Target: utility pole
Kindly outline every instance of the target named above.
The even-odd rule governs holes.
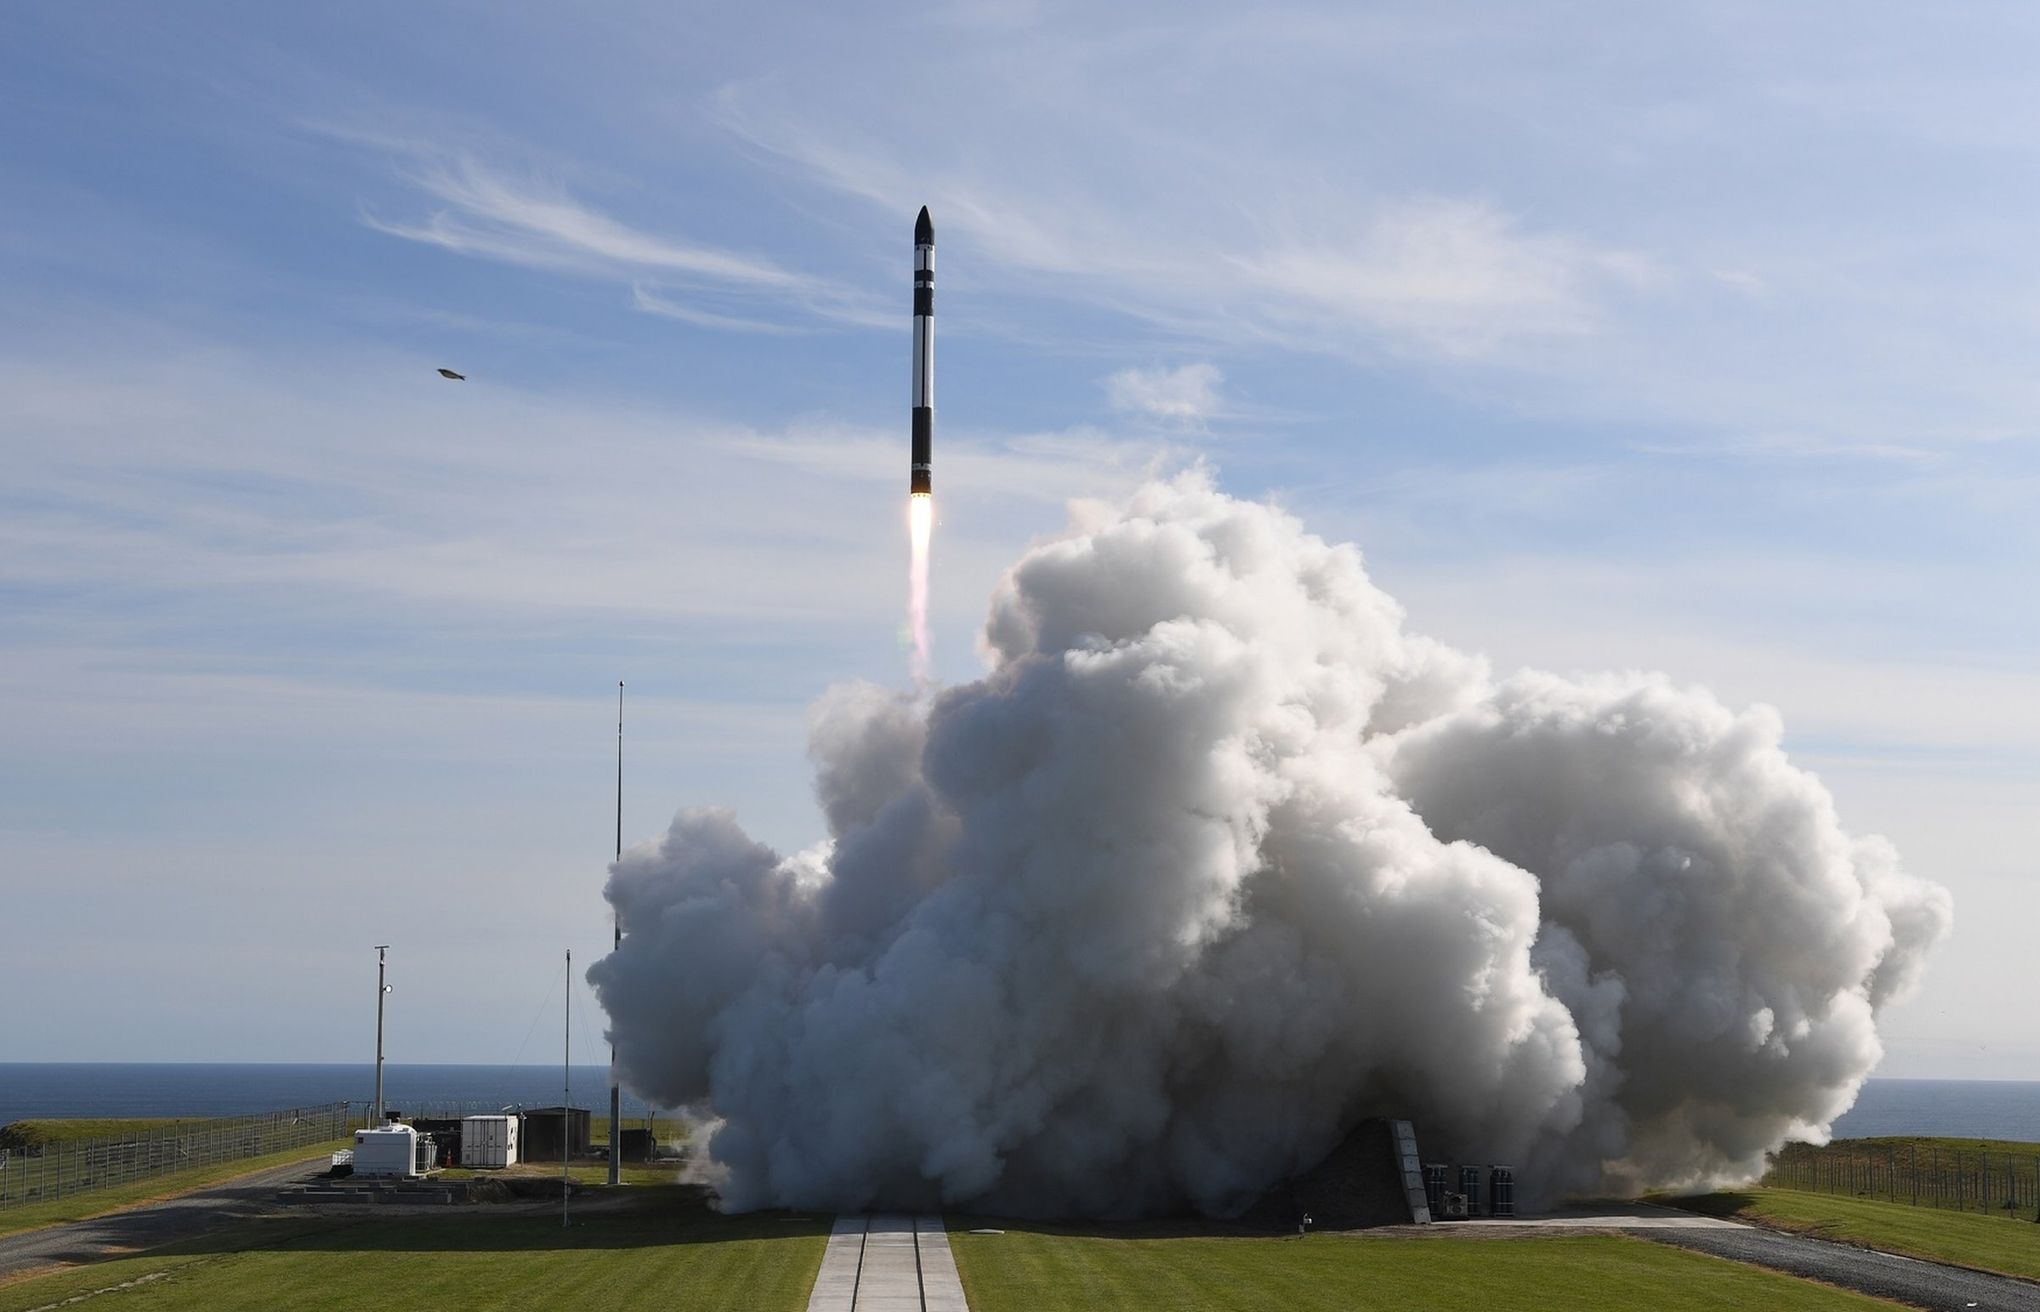
[[[563,1064],[562,1137],[562,1224],[565,1229],[569,1224],[571,1137],[571,1032],[572,988],[571,949],[566,954],[565,1033]]]
[[[386,955],[389,945],[377,945],[378,957],[378,984],[374,1116],[370,1129],[377,1128],[384,1122],[384,1092],[383,1077],[384,1055],[384,1024],[385,998],[390,989],[386,982]]]
[[[616,1048],[612,1036],[610,1068],[610,1134],[608,1180],[609,1186],[618,1186],[620,1182],[621,1139],[620,1090],[616,1066]],[[618,691],[616,810],[615,853],[620,860],[622,833],[623,743],[623,711],[624,683],[619,679]],[[620,947],[621,933],[620,918],[614,924],[613,946]]]

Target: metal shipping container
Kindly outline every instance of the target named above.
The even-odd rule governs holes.
[[[369,1130],[357,1131],[354,1136],[353,1167],[356,1176],[412,1178],[416,1175],[417,1136],[412,1127],[405,1125],[388,1125]]]
[[[462,1166],[472,1168],[502,1168],[514,1165],[518,1162],[518,1123],[516,1117],[508,1115],[482,1115],[463,1118],[460,1145]]]
[[[589,1109],[565,1107],[526,1108],[520,1134],[520,1155],[525,1162],[558,1162],[567,1157],[584,1158],[591,1154],[591,1115]]]

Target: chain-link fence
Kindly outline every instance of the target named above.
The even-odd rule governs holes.
[[[1763,1185],[1823,1193],[1866,1197],[1914,1205],[1975,1211],[2040,1220],[2040,1153],[1960,1148],[1943,1144],[1844,1142],[1823,1146],[1790,1144],[1776,1157]]]
[[[561,1098],[556,1094],[548,1098],[521,1102],[498,1099],[386,1098],[386,1110],[403,1118],[451,1119],[474,1115],[514,1114],[540,1106],[559,1106]],[[626,1095],[622,1101],[622,1119],[626,1125],[639,1124],[647,1118],[669,1119],[671,1112],[651,1106],[642,1100]],[[607,1090],[603,1090],[593,1099],[577,1095],[574,1105],[589,1107],[596,1123],[607,1125]],[[357,1129],[373,1120],[373,1103],[357,1100],[349,1103]]]
[[[391,1098],[386,1100],[386,1114],[408,1121],[418,1119],[456,1119],[478,1115],[517,1114],[540,1104],[506,1103],[497,1099],[401,1099]],[[356,1128],[368,1128],[374,1120],[374,1103],[365,1101],[356,1101],[348,1104],[352,1110],[352,1119]],[[556,1096],[548,1105],[559,1105]],[[606,1116],[606,1094],[604,1104]]]
[[[451,1100],[447,1099],[399,1100],[389,1099],[386,1108],[388,1114],[408,1121],[431,1120],[455,1120],[477,1115],[522,1114],[541,1104],[507,1103],[492,1099]],[[640,1100],[626,1098],[623,1103],[622,1125],[628,1129],[644,1128],[665,1137],[684,1137],[691,1123],[687,1117],[652,1107]],[[601,1104],[589,1109],[591,1132],[597,1142],[607,1142],[609,1126],[605,1096]],[[373,1102],[349,1102],[352,1128],[369,1128],[374,1121]],[[557,1098],[544,1106],[558,1106]]]
[[[0,1208],[60,1199],[165,1175],[307,1147],[349,1136],[348,1104],[343,1102],[252,1116],[220,1119],[198,1126],[26,1149],[0,1150]]]

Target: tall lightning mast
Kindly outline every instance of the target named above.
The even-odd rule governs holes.
[[[612,1186],[620,1184],[621,1129],[620,1110],[620,1085],[617,1077],[615,1044],[612,1036],[610,1072],[610,1143],[608,1173],[608,1183]],[[618,690],[615,853],[620,860],[622,832],[623,743],[623,712],[624,682],[619,680]],[[615,921],[613,945],[620,948],[621,931],[620,918]]]
[[[569,1225],[569,1210],[571,1190],[570,1160],[572,1143],[571,1044],[571,1017],[573,1006],[573,992],[572,958],[570,948],[565,955],[566,990],[564,996],[562,1134],[562,1220],[563,1228]]]

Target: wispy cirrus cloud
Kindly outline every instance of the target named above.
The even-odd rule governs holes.
[[[1244,352],[1308,353],[1377,368],[1421,367],[1427,383],[1488,404],[1606,426],[1759,433],[1791,428],[1823,447],[1869,454],[1964,445],[2033,427],[2034,391],[2020,357],[2040,267],[2009,206],[1950,205],[1949,177],[1993,196],[2034,134],[2014,107],[2028,26],[1996,19],[1971,31],[2018,32],[1989,46],[1866,19],[1862,67],[1827,60],[1822,6],[1768,31],[1750,19],[1682,14],[1644,25],[1618,6],[1596,6],[1622,56],[1552,83],[1540,72],[1577,56],[1546,24],[1494,5],[1480,13],[1300,4],[1246,16],[1212,10],[1189,19],[1137,4],[1104,17],[1049,11],[1001,33],[994,49],[954,41],[916,59],[913,80],[875,81],[839,59],[777,49],[770,69],[733,68],[707,97],[712,121],[796,182],[898,213],[931,202],[944,240],[1003,293],[1081,307],[1082,320],[1155,350],[1207,354],[1245,378]],[[1692,96],[1666,97],[1663,68],[1706,69]],[[941,133],[903,141],[895,127],[910,117],[942,123]],[[1881,151],[1919,185],[1893,189]]]
[[[1205,201],[1157,215],[1150,204],[1115,206],[1100,203],[1100,191],[1049,178],[1036,186],[1015,186],[1006,160],[999,175],[908,161],[889,146],[854,136],[845,125],[818,122],[774,99],[770,87],[731,84],[714,98],[717,118],[731,133],[829,187],[877,204],[896,206],[901,195],[929,196],[941,233],[966,238],[975,258],[1019,274],[1053,279],[1060,295],[1090,296],[1169,332],[1216,345],[1266,344],[1337,354],[1394,355],[1455,361],[1498,360],[1541,342],[1589,337],[1605,326],[1615,302],[1669,281],[1659,262],[1640,252],[1598,243],[1576,234],[1536,229],[1491,201],[1414,193],[1337,196],[1269,218]]]
[[[1272,299],[1271,311],[1329,325],[1340,321],[1368,326],[1385,338],[1453,359],[1493,355],[1513,339],[1577,336],[1593,332],[1602,321],[1605,292],[1646,287],[1661,276],[1651,261],[1635,253],[1600,248],[1572,236],[1525,231],[1509,214],[1486,202],[1415,197],[1384,205],[1342,239],[1290,239],[1232,261],[1248,280]]]
[[[364,205],[361,221],[379,232],[471,257],[626,284],[635,309],[705,327],[750,332],[792,331],[802,319],[874,327],[896,327],[898,315],[886,313],[874,297],[838,281],[792,269],[762,254],[721,248],[671,233],[655,233],[630,225],[572,194],[561,180],[536,174],[520,176],[494,166],[475,154],[379,140],[373,143],[398,155],[400,174],[432,208],[419,218],[393,218]],[[735,303],[754,308],[754,315],[731,314],[709,306]]]
[[[351,616],[377,627],[446,622],[521,630],[601,613],[637,624],[788,625],[813,633],[884,630],[896,609],[898,476],[905,444],[895,429],[813,419],[757,426],[602,394],[548,394],[478,377],[461,389],[446,388],[410,359],[383,349],[329,355],[335,381],[313,383],[291,352],[181,346],[161,355],[129,343],[119,381],[66,354],[0,355],[0,391],[18,404],[0,425],[0,453],[14,471],[0,498],[0,586],[40,594],[109,588],[119,594],[103,607],[52,611],[50,622],[68,628],[93,613],[124,633],[134,628],[122,598],[175,596],[184,615]],[[946,496],[944,595],[964,624],[1011,554],[1069,497],[1132,485],[1161,447],[1142,437],[1086,430],[1064,433],[983,428],[944,439],[955,485]],[[6,652],[30,644],[27,616],[0,640]],[[488,441],[448,440],[449,432],[488,433]],[[818,550],[833,568],[812,568]]]
[[[653,290],[643,283],[636,283],[632,289],[632,302],[635,308],[650,314],[706,327],[736,332],[789,335],[802,331],[793,325],[718,313],[681,302]]]

